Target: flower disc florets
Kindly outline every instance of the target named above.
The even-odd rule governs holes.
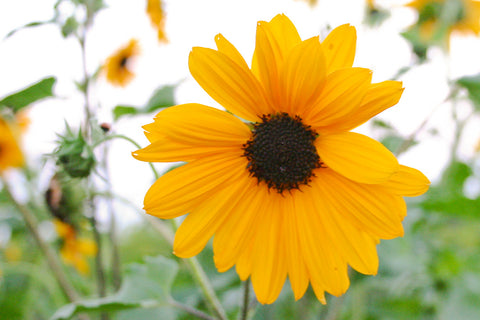
[[[313,170],[321,165],[320,158],[313,143],[316,139],[317,133],[303,123],[299,116],[292,117],[286,113],[279,113],[271,115],[262,115],[262,122],[258,122],[253,125],[252,136],[244,145],[244,156],[249,160],[247,168],[252,176],[256,177],[259,182],[264,181],[268,187],[276,189],[280,194],[285,190],[298,189],[300,186],[308,183],[313,175]]]

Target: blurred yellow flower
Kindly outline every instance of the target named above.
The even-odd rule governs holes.
[[[8,122],[0,116],[0,173],[8,168],[13,167],[19,167],[23,166],[24,162],[24,158],[21,150],[19,145],[20,133],[20,128],[14,123]]]
[[[58,235],[62,240],[62,245],[60,251],[60,255],[65,263],[74,267],[82,274],[88,274],[90,270],[87,258],[95,255],[97,251],[97,246],[92,240],[84,238],[78,238],[76,230],[72,226],[54,218],[54,224]]]
[[[285,15],[278,15],[269,22],[261,21],[257,24],[256,45],[251,68],[232,44],[220,34],[215,37],[218,50],[196,47],[190,52],[189,65],[192,75],[204,90],[231,113],[196,103],[174,106],[158,113],[153,123],[143,126],[150,145],[133,153],[138,160],[153,162],[186,161],[185,165],[168,172],[154,183],[145,196],[144,207],[147,213],[165,219],[169,219],[188,214],[176,233],[173,250],[177,256],[185,258],[198,254],[213,236],[214,261],[220,273],[236,265],[236,270],[242,280],[251,279],[259,303],[271,303],[276,300],[288,275],[296,299],[302,298],[310,282],[318,299],[326,304],[324,291],[339,296],[349,288],[348,265],[365,274],[376,274],[378,267],[377,245],[381,239],[391,239],[403,235],[402,221],[406,215],[404,196],[416,196],[426,192],[429,180],[420,171],[399,164],[395,156],[380,143],[366,136],[350,131],[399,101],[403,91],[402,83],[397,81],[372,82],[372,72],[368,69],[352,67],[356,46],[356,30],[353,26],[343,25],[333,30],[322,43],[317,36],[302,41],[294,25]]]
[[[127,45],[121,48],[108,58],[103,68],[107,79],[113,85],[125,87],[134,77],[134,73],[130,69],[131,60],[138,55],[139,51],[139,47],[137,39],[131,39]]]
[[[22,256],[22,251],[20,247],[15,243],[10,243],[4,250],[4,254],[7,262],[14,263],[20,261]]]
[[[158,41],[165,43],[169,41],[165,33],[165,13],[163,9],[163,4],[161,0],[147,0],[147,4],[146,11],[150,19],[152,26],[156,29],[158,33],[157,32]]]
[[[414,9],[418,12],[418,19],[417,24],[420,29],[420,36],[425,40],[431,40],[435,37],[437,32],[441,34],[444,33],[448,37],[453,32],[480,34],[480,1],[472,0],[414,0],[406,5]]]

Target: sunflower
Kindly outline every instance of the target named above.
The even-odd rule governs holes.
[[[97,251],[97,246],[92,240],[84,238],[78,238],[76,229],[71,225],[63,222],[57,219],[53,220],[56,231],[62,242],[60,250],[60,256],[65,263],[74,267],[82,274],[88,274],[90,270],[87,258],[95,255]]]
[[[139,47],[137,39],[131,39],[126,46],[122,47],[113,54],[107,59],[105,64],[103,68],[107,79],[111,84],[124,87],[131,81],[134,76],[133,72],[130,69],[131,60],[139,53]]]
[[[265,304],[276,300],[288,275],[296,299],[302,298],[310,282],[319,301],[326,303],[324,291],[339,297],[349,288],[348,265],[365,274],[376,274],[378,267],[376,247],[380,239],[391,239],[403,235],[402,221],[406,214],[406,206],[402,196],[418,196],[428,189],[429,181],[421,172],[398,163],[394,155],[380,143],[366,136],[350,131],[373,116],[397,103],[403,91],[402,84],[396,81],[371,83],[372,72],[367,69],[352,67],[356,43],[356,30],[353,26],[343,25],[333,30],[322,43],[315,37],[302,41],[294,25],[285,15],[277,15],[269,22],[258,22],[256,44],[251,69],[232,44],[220,34],[215,37],[218,50],[194,47],[189,55],[189,67],[193,76],[203,89],[230,112],[194,103],[175,106],[158,113],[153,123],[143,126],[150,145],[133,153],[138,160],[154,162],[182,161],[187,163],[163,175],[151,187],[145,196],[144,207],[147,213],[163,219],[169,219],[188,214],[177,231],[174,242],[174,253],[183,259],[198,254],[213,236],[214,263],[221,273],[234,266],[242,281],[250,277],[258,301]]]
[[[419,30],[420,37],[425,41],[432,41],[439,37],[446,41],[453,32],[457,32],[465,34],[472,33],[480,35],[480,1],[472,0],[414,0],[406,5],[414,9],[418,12],[418,19],[416,26]]]
[[[0,118],[0,173],[10,167],[21,167],[24,163],[24,159],[23,154],[19,146],[19,142],[20,130],[14,123],[10,123],[1,117]]]
[[[163,9],[163,5],[161,0],[147,0],[147,4],[146,11],[150,19],[152,25],[157,31],[158,41],[164,43],[168,42],[164,29],[165,29],[165,14]]]

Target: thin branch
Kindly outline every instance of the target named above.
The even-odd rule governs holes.
[[[186,305],[172,299],[170,299],[169,304],[184,311],[197,317],[198,318],[206,320],[214,320],[217,319],[199,310]]]
[[[27,207],[21,204],[15,199],[5,178],[1,175],[0,175],[3,186],[7,196],[9,199],[15,206],[21,214],[27,226],[34,238],[37,244],[45,257],[50,268],[60,287],[70,302],[74,302],[78,300],[79,296],[72,285],[70,283],[62,266],[60,261],[55,253],[47,243],[43,240],[38,231],[38,224],[35,216]]]
[[[416,129],[416,130],[411,133],[407,139],[405,139],[398,149],[394,152],[397,157],[408,149],[414,142],[417,135],[422,131],[438,108],[451,99],[457,95],[458,91],[457,89],[453,89],[449,94],[442,102],[436,105],[422,122]]]

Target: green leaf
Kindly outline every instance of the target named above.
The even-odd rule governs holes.
[[[75,315],[82,312],[119,312],[119,317],[115,319],[122,318],[122,311],[127,310],[130,315],[133,315],[134,309],[141,308],[140,313],[151,313],[169,314],[172,316],[161,319],[174,319],[176,313],[168,309],[168,302],[170,298],[170,290],[178,270],[177,263],[162,256],[155,257],[145,257],[145,264],[131,263],[127,268],[122,286],[118,292],[111,296],[103,298],[86,300],[68,304],[62,307],[54,314],[50,320],[63,320],[70,319]],[[141,319],[143,318],[134,316],[130,319]],[[163,309],[161,313],[159,309]]]
[[[16,112],[29,105],[39,100],[49,97],[53,97],[53,86],[56,82],[56,78],[52,77],[48,77],[20,91],[6,97],[0,101],[0,105],[6,106],[12,109]]]
[[[62,35],[65,37],[67,37],[76,31],[79,25],[77,21],[73,15],[66,20],[61,29]]]
[[[51,23],[55,22],[53,20],[49,20],[47,21],[40,21],[32,22],[17,28],[9,32],[5,37],[5,39],[10,37],[17,32],[23,29],[35,27]]]
[[[134,115],[139,113],[139,109],[136,108],[132,106],[127,106],[119,105],[115,107],[113,111],[114,119],[116,120],[123,116],[128,115]]]
[[[456,84],[466,89],[468,92],[469,97],[473,103],[477,111],[480,111],[480,74],[476,74],[478,75],[463,77],[457,80]]]
[[[172,106],[176,104],[174,95],[174,91],[179,84],[175,84],[173,85],[166,85],[156,89],[150,98],[145,106],[139,108],[132,106],[119,105],[114,108],[113,112],[114,120],[118,120],[120,118],[124,116],[130,115],[147,114],[154,112],[160,109]]]
[[[474,199],[470,199],[464,196],[463,192],[465,181],[473,174],[473,170],[468,164],[454,160],[445,170],[440,181],[437,185],[431,187],[426,196],[426,198],[418,205],[425,210],[462,217],[468,217],[479,218],[480,198]]]
[[[144,108],[144,113],[149,113],[157,110],[163,108],[171,106],[175,104],[174,91],[177,85],[166,85],[156,90],[153,94]]]

